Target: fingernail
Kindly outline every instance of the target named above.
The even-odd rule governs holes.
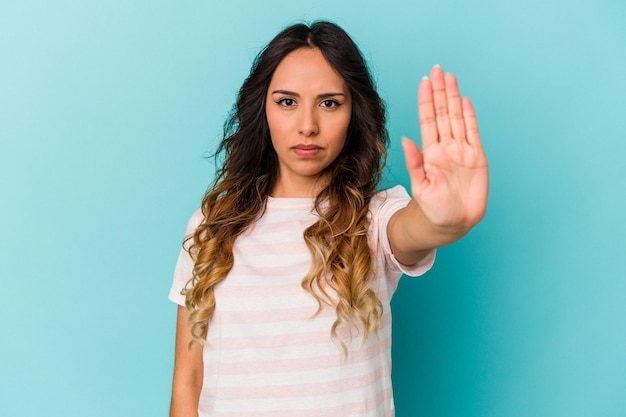
[[[429,77],[425,75],[425,76],[422,77],[421,81],[425,81],[429,80]]]
[[[436,64],[432,67],[435,68],[440,68],[442,67],[438,64]]]

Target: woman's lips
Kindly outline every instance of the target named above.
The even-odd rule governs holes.
[[[296,146],[292,148],[296,155],[300,157],[306,158],[313,157],[320,153],[322,149],[321,147],[314,145],[306,145],[302,144],[300,145],[296,145]]]

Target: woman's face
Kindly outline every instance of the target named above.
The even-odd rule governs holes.
[[[325,184],[321,174],[339,155],[345,143],[352,110],[352,99],[345,81],[328,63],[319,49],[302,48],[294,51],[286,56],[276,68],[269,86],[266,98],[266,114],[273,146],[279,160],[279,174],[276,186],[272,193],[273,197],[314,197]]]

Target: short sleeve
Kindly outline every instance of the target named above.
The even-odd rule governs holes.
[[[407,266],[400,263],[393,254],[387,233],[387,226],[390,219],[396,211],[405,207],[412,200],[404,187],[399,185],[387,190],[379,192],[373,199],[370,208],[372,219],[371,230],[376,252],[384,258],[385,268],[391,271],[415,277],[422,275],[432,268],[435,258],[436,250],[434,249],[425,257],[416,264]]]
[[[185,296],[181,294],[187,283],[191,278],[194,265],[194,261],[187,250],[188,245],[184,244],[181,247],[175,268],[174,275],[168,298],[173,302],[184,307],[185,303]],[[202,220],[203,216],[201,211],[199,208],[191,217],[188,222],[185,235],[187,237],[192,235]]]

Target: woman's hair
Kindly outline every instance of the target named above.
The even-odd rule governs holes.
[[[385,161],[388,136],[385,126],[385,107],[376,90],[364,59],[352,39],[337,25],[327,22],[316,22],[310,26],[298,23],[283,30],[260,52],[254,61],[249,75],[240,89],[236,103],[224,127],[224,136],[215,154],[216,158],[224,158],[212,186],[203,198],[202,205],[203,221],[186,241],[189,252],[195,262],[193,274],[184,291],[193,340],[203,344],[216,304],[213,287],[225,278],[233,265],[233,245],[238,236],[264,213],[266,202],[278,179],[278,160],[272,144],[265,110],[266,94],[275,69],[288,54],[300,48],[319,49],[327,61],[344,78],[352,97],[352,114],[343,151],[322,173],[330,180],[316,197],[315,209],[320,219],[304,231],[304,238],[312,256],[312,264],[301,286],[318,301],[318,313],[324,303],[335,307],[337,318],[330,330],[332,338],[346,351],[344,337],[340,337],[338,331],[342,327],[348,330],[349,340],[354,334],[352,329],[362,323],[365,338],[378,329],[383,307],[371,287],[373,278],[372,256],[367,236],[369,203],[377,189]]]

